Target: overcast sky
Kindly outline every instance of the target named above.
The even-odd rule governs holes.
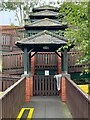
[[[6,11],[0,11],[0,25],[9,25],[13,23],[14,25],[18,25],[18,21],[16,21],[15,12],[13,11],[10,12]],[[47,5],[48,3],[53,1],[53,2],[57,3],[55,2],[60,1],[62,0],[39,0],[42,2],[46,1],[45,2]],[[56,6],[57,6],[57,5],[56,4]]]
[[[13,11],[14,12],[2,11],[0,13],[0,25],[9,25],[13,23],[14,25],[18,25],[18,21],[16,21],[15,12]],[[79,1],[79,2],[83,0],[38,0],[41,2],[41,3],[45,1],[46,4],[50,3],[48,2],[53,2],[57,3],[57,1],[61,2],[62,4],[63,2],[64,1],[74,2]],[[88,0],[84,0],[84,1],[88,2]],[[13,1],[15,2],[15,0],[10,0]],[[19,0],[22,1],[26,1],[24,0]],[[56,6],[58,5],[56,4],[55,4]],[[3,0],[6,1],[8,0]],[[31,0],[27,0],[29,1]]]

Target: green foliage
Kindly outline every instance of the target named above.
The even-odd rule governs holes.
[[[90,19],[88,13],[88,6],[90,6],[90,3],[86,2],[80,2],[82,3],[78,2],[79,3],[71,2],[67,2],[63,3],[60,7],[60,12],[64,14],[65,16],[62,20],[69,22],[68,23],[68,27],[65,32],[65,35],[69,38],[72,43],[73,41],[75,45],[75,49],[79,51],[83,51],[83,55],[82,57],[79,61],[80,63],[87,62],[87,64],[90,58],[90,54],[89,41],[89,25],[90,23],[88,23],[88,19]],[[86,73],[87,72],[89,71],[85,69]]]

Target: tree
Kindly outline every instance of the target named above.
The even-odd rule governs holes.
[[[73,2],[64,2],[60,7],[60,12],[61,12],[66,16],[62,19],[65,21],[67,21],[68,25],[68,27],[65,32],[65,35],[69,38],[72,43],[73,41],[75,45],[74,49],[75,47],[76,50],[83,51],[83,55],[81,59],[80,57],[79,63],[83,63],[85,62],[89,63],[90,59],[90,50],[89,46],[90,48],[89,43],[89,30],[88,15],[88,6],[90,3],[88,5],[88,2],[77,2],[79,3],[75,2],[77,3]],[[89,68],[88,70],[87,65],[85,71],[85,72],[89,72]]]
[[[32,1],[18,2],[1,2],[0,5],[0,11],[6,10],[9,11],[15,11],[17,20],[18,20],[20,26],[22,26],[24,23],[24,18],[25,18],[27,14],[28,16],[31,8],[32,8],[39,3],[39,0],[30,0]],[[17,0],[17,1],[18,1],[19,0]]]

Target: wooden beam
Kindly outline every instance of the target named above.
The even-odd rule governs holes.
[[[28,54],[30,54],[33,50],[33,48],[29,50]]]
[[[32,58],[37,52],[37,51],[30,57]]]
[[[54,52],[61,58],[62,56],[59,55],[57,51]]]

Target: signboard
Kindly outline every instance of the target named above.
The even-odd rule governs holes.
[[[83,85],[78,85],[84,92],[88,93],[89,91],[89,85],[87,84]]]
[[[45,70],[45,76],[48,76],[49,74],[49,70]]]

